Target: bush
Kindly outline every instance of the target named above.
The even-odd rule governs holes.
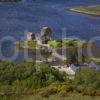
[[[98,71],[94,71],[96,70],[86,68],[82,68],[79,72],[76,73],[75,81],[76,85],[85,85],[83,86],[87,87],[100,88],[100,72]]]
[[[74,91],[74,87],[72,86],[66,86],[66,92],[73,92]]]
[[[49,96],[54,94],[57,93],[57,89],[56,88],[52,88],[50,87],[51,88],[47,88],[43,90],[40,94],[42,97],[49,97]]]
[[[96,91],[96,96],[100,96],[100,89],[99,89],[97,90]]]
[[[49,97],[51,95],[47,92],[42,92],[39,94],[43,97]]]
[[[60,91],[65,90],[63,91],[69,92],[73,92],[75,87],[70,85],[62,85],[59,90]]]
[[[85,87],[81,85],[75,87],[75,92],[82,93],[82,91],[83,91]]]
[[[59,92],[59,96],[62,97],[66,97],[67,96],[67,92],[64,90],[63,90]]]
[[[95,89],[91,88],[86,88],[82,91],[83,95],[95,96],[96,94],[96,93]]]
[[[73,92],[75,88],[73,85],[63,84],[62,84],[58,83],[60,84],[56,84],[50,85],[56,88],[58,92],[63,91],[63,90],[67,92]]]

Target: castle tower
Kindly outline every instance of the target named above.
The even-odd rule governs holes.
[[[41,41],[43,44],[47,44],[50,39],[51,41],[52,37],[52,30],[48,27],[43,27],[41,30],[40,37]]]
[[[35,35],[31,32],[28,32],[26,35],[26,39],[27,41],[31,41],[35,39]]]

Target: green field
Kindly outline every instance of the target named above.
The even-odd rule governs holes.
[[[91,6],[83,6],[72,8],[69,10],[72,11],[82,13],[94,16],[100,16],[100,5],[93,5]]]

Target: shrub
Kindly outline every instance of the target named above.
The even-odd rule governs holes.
[[[66,92],[73,92],[74,91],[74,87],[72,86],[66,86]]]
[[[50,96],[48,92],[42,92],[39,94],[43,97],[49,97]]]
[[[81,93],[83,92],[81,91],[83,91],[85,87],[81,85],[80,85],[76,87],[75,90],[76,92]]]
[[[43,90],[40,94],[42,97],[49,97],[49,96],[54,94],[57,93],[57,89],[56,88],[52,88],[50,87],[51,88],[47,88]]]
[[[100,89],[99,89],[97,90],[96,91],[96,96],[100,96]]]
[[[63,90],[59,92],[59,96],[62,97],[66,97],[67,96],[67,92],[64,90]]]
[[[95,96],[96,92],[95,89],[91,88],[86,88],[82,91],[83,95]]]
[[[76,85],[85,85],[87,88],[89,86],[90,88],[90,86],[94,88],[100,88],[100,84],[99,86],[100,82],[100,72],[98,71],[94,71],[96,70],[86,68],[82,68],[79,72],[76,73],[75,81]]]

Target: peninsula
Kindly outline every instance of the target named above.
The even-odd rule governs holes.
[[[72,11],[80,13],[82,13],[94,16],[100,16],[100,5],[93,5],[89,6],[82,6],[70,8],[69,10]]]

